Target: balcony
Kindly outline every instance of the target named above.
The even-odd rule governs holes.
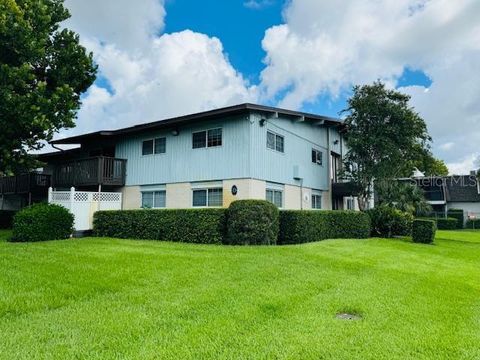
[[[351,196],[355,193],[356,187],[356,186],[353,182],[346,180],[344,181],[339,179],[336,181],[332,181],[332,196],[335,197],[339,197],[337,198]]]
[[[15,176],[0,177],[0,194],[5,195],[10,195],[29,194],[27,193],[36,194],[46,194],[48,188],[51,184],[51,177],[50,175],[35,173],[29,173]]]
[[[74,160],[69,162],[59,164],[55,167],[53,175],[53,187],[59,187],[98,186],[98,185],[113,186],[124,186],[126,177],[126,160],[102,156],[78,160]]]

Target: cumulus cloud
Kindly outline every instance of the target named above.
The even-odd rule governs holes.
[[[93,0],[81,1],[68,0],[67,4],[73,16],[67,25],[79,32],[83,44],[94,53],[95,60],[99,66],[99,75],[108,85],[107,89],[101,87],[97,84],[91,87],[84,97],[82,107],[78,114],[77,127],[60,135],[64,136],[102,129],[111,129],[214,108],[247,101],[256,101],[256,86],[249,86],[240,73],[233,68],[224,53],[222,44],[219,39],[188,30],[170,34],[161,34],[165,13],[162,3],[156,0],[144,0],[136,2],[105,0],[100,4]],[[95,13],[91,13],[90,8],[95,8]]]
[[[400,89],[412,95],[412,102],[424,117],[435,140],[434,147],[435,153],[450,162],[473,151],[480,138],[480,20],[480,2],[476,0],[404,0],[363,1],[351,0],[329,1],[307,0],[292,0],[284,11],[285,24],[267,29],[262,45],[266,53],[266,67],[261,74],[263,95],[268,99],[280,95],[279,105],[298,109],[307,102],[314,102],[321,94],[334,98],[342,94],[354,84],[362,84],[381,79],[394,87],[406,67],[424,71],[433,82],[430,88],[412,87]],[[440,145],[451,142],[463,144],[457,152],[448,151],[454,147],[442,149]]]

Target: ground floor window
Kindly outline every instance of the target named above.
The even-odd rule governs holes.
[[[166,191],[162,190],[164,191],[150,191],[142,192],[142,208],[165,208],[166,206]]]
[[[197,189],[193,190],[193,207],[219,207],[223,206],[223,188],[209,188],[207,189]]]
[[[354,202],[354,198],[352,197],[350,197],[346,199],[346,209],[349,210],[354,210],[355,208]]]
[[[311,205],[312,209],[322,209],[322,196],[319,194],[314,194],[311,196],[311,200],[312,204]]]
[[[266,200],[272,203],[278,207],[278,208],[282,208],[283,206],[283,191],[275,189],[267,189],[266,192]]]

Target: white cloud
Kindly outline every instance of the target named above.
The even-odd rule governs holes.
[[[240,74],[232,67],[223,51],[223,47],[219,39],[188,30],[171,34],[157,34],[162,30],[165,11],[161,2],[154,0],[145,0],[137,2],[123,1],[104,1],[97,7],[97,2],[92,0],[80,2],[68,0],[67,5],[71,8],[72,18],[68,25],[80,33],[82,43],[94,53],[94,57],[99,66],[99,75],[109,82],[111,92],[96,85],[92,86],[84,97],[82,107],[78,114],[77,127],[60,135],[64,136],[104,129],[111,129],[214,108],[257,99],[255,86],[249,86]],[[89,12],[90,8],[95,8],[96,14]]]
[[[163,4],[163,0],[85,0],[66,0],[65,4],[73,16],[66,22],[66,26],[73,28],[80,33],[82,37],[95,40],[107,44],[115,45],[119,48],[129,50],[141,49],[148,46],[150,40],[158,34],[164,28],[164,18],[166,14]]]
[[[458,162],[447,163],[449,170],[450,174],[458,175],[469,174],[473,170],[477,170],[479,167],[479,163],[480,153],[474,153],[469,155]]]
[[[273,5],[274,1],[272,0],[248,0],[243,3],[243,5],[247,8],[255,10],[263,9],[264,8]]]
[[[440,149],[446,151],[447,151],[451,150],[454,146],[455,144],[452,142],[449,142],[445,143],[439,146]]]
[[[457,158],[473,152],[480,139],[480,0],[405,0],[361,1],[353,0],[329,1],[307,0],[292,0],[284,11],[285,24],[268,29],[263,40],[263,47],[267,53],[266,66],[261,76],[263,94],[267,99],[281,94],[280,105],[299,109],[305,102],[314,101],[320,95],[337,96],[355,84],[369,83],[379,78],[393,85],[406,67],[423,70],[434,82],[428,92],[424,87],[411,87],[402,89],[413,96],[412,102],[424,117],[435,140],[434,147],[435,154],[453,163]],[[462,144],[454,152],[436,145],[451,142]]]

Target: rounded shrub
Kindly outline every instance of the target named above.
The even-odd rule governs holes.
[[[422,243],[429,244],[433,243],[435,237],[436,229],[436,223],[432,220],[427,220],[417,219],[413,221],[412,232],[412,238],[413,242],[418,243]]]
[[[14,216],[13,223],[13,235],[10,241],[23,242],[31,242],[53,240],[66,239],[70,237],[73,232],[74,216],[65,208],[58,205],[41,203],[30,206],[20,211]]]
[[[372,236],[389,238],[395,236],[407,236],[411,234],[412,224],[414,218],[412,214],[384,205],[379,206],[367,211],[367,213],[370,217],[371,221]]]
[[[227,212],[227,230],[226,243],[234,245],[269,245],[276,244],[279,232],[279,211],[276,206],[271,203],[264,200],[238,200],[231,204]]]

